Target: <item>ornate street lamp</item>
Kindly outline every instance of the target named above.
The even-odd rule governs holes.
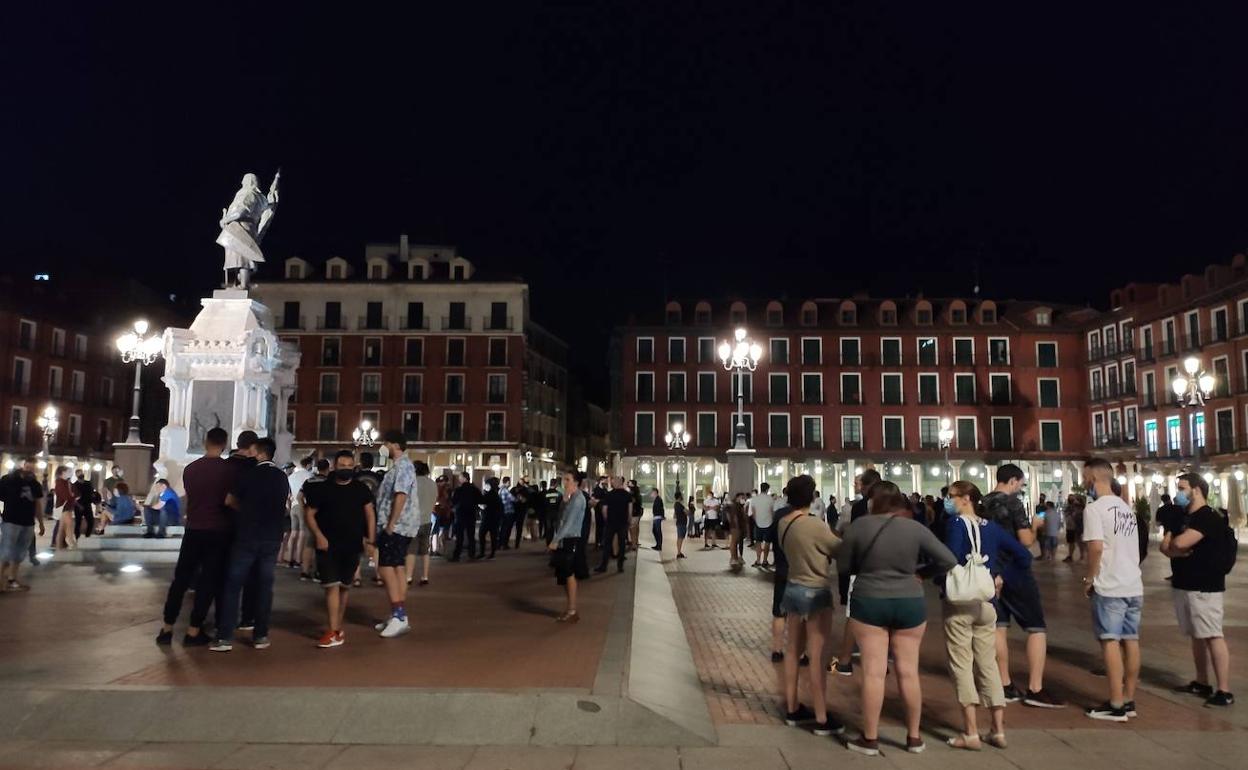
[[[370,448],[375,445],[380,434],[369,420],[362,420],[358,427],[354,430],[352,435],[354,446],[361,448]]]
[[[141,372],[144,365],[153,363],[160,355],[163,345],[162,334],[158,333],[146,337],[149,323],[145,320],[139,320],[134,323],[132,332],[128,332],[118,337],[115,342],[124,363],[135,363],[135,377],[133,390],[132,411],[126,443],[131,444],[141,443],[139,414],[141,385]]]
[[[1183,364],[1186,375],[1177,375],[1171,384],[1178,401],[1179,407],[1198,406],[1203,406],[1205,399],[1211,395],[1216,382],[1214,375],[1201,370],[1200,360],[1192,355],[1184,360]]]
[[[951,474],[952,470],[949,458],[949,451],[955,434],[952,425],[952,421],[946,417],[940,419],[940,428],[938,434],[938,440],[940,449],[944,452],[944,456],[946,471],[946,487],[951,483]]]
[[[745,373],[755,371],[762,356],[762,347],[748,338],[745,328],[738,328],[734,334],[735,343],[724,341],[719,345],[718,352],[725,370],[733,372],[737,385],[737,419],[735,430],[734,449],[748,449],[744,420],[743,382]]]
[[[59,428],[59,422],[57,410],[54,406],[49,405],[36,420],[36,424],[40,428],[42,435],[42,458],[44,465],[44,483],[46,488],[49,480],[51,471],[50,454],[50,443]]]
[[[671,430],[665,434],[665,441],[669,449],[677,451],[686,449],[693,438],[691,434],[684,430],[683,423],[679,422],[672,423]]]

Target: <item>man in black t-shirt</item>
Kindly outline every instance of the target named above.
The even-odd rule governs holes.
[[[562,495],[559,489],[560,484],[558,479],[551,479],[543,494],[544,502],[544,538],[548,547],[552,541],[554,533],[557,528],[562,500]]]
[[[18,581],[18,569],[34,542],[36,522],[40,537],[44,534],[43,501],[44,489],[35,477],[33,457],[22,459],[14,470],[0,479],[0,500],[3,504],[0,528],[0,591],[17,591],[28,590],[28,586]]]
[[[613,477],[612,488],[603,499],[603,506],[605,510],[605,533],[600,563],[595,571],[601,573],[606,571],[613,549],[616,549],[617,568],[618,572],[623,572],[627,548],[627,536],[630,516],[633,504],[632,494],[625,487],[625,480],[621,477]]]
[[[1171,558],[1173,598],[1180,631],[1191,639],[1197,679],[1178,690],[1206,697],[1205,706],[1224,707],[1234,704],[1234,696],[1229,692],[1230,655],[1223,631],[1224,602],[1226,569],[1224,554],[1227,544],[1224,538],[1230,537],[1226,518],[1207,504],[1208,484],[1200,474],[1188,473],[1178,477],[1175,503],[1187,512],[1185,526],[1178,532],[1167,531],[1163,538],[1160,552]],[[1216,680],[1216,690],[1210,685],[1208,668],[1211,662]]]
[[[371,543],[377,527],[373,493],[356,477],[353,454],[350,450],[340,450],[335,457],[335,466],[329,481],[313,485],[305,497],[304,515],[307,527],[312,534],[316,550],[317,568],[321,584],[326,590],[328,629],[318,642],[319,648],[332,648],[344,644],[343,622],[348,601],[348,595],[365,543]]]

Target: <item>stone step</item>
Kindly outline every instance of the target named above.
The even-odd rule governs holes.
[[[78,539],[78,550],[95,551],[116,551],[127,552],[150,551],[170,551],[177,552],[180,548],[181,538],[177,537],[155,538],[145,538],[141,536],[113,537],[106,535]]]
[[[105,528],[105,536],[127,536],[136,535],[140,536],[144,534],[146,530],[145,526],[125,524],[127,525],[110,525]],[[184,534],[184,526],[171,526],[166,529],[167,534],[180,536]]]
[[[55,552],[49,563],[121,564],[134,564],[167,565],[175,564],[179,555],[177,550],[157,550],[153,551],[131,550],[99,550],[82,548],[75,550],[60,550]]]

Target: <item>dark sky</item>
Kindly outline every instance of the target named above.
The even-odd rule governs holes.
[[[176,3],[130,11],[113,2],[9,7],[0,35],[0,260],[7,265],[45,265],[58,273],[102,266],[185,295],[212,289],[220,263],[215,224],[244,171],[283,172],[283,203],[264,250],[271,256],[360,256],[364,243],[408,233],[415,242],[451,242],[484,267],[524,274],[533,286],[534,316],[575,344],[578,366],[593,369],[612,323],[671,294],[803,295],[969,293],[977,271],[985,294],[1102,303],[1108,288],[1132,279],[1167,280],[1248,247],[1248,70],[1242,47],[1248,12],[1215,17],[1192,5],[1140,3],[1124,14],[1084,3],[1071,16],[1048,5],[1043,15],[1012,4],[835,2],[655,2],[535,4],[514,0],[492,4],[454,3],[457,19],[413,12],[377,17],[351,6],[216,5],[194,16]]]

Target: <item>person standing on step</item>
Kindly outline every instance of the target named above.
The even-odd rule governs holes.
[[[75,471],[76,481],[72,484],[75,502],[74,509],[74,529],[77,537],[90,537],[95,532],[95,512],[96,506],[100,501],[100,496],[93,483],[87,480],[83,469],[79,468]]]
[[[341,646],[345,643],[343,624],[350,590],[365,544],[372,541],[376,532],[376,517],[372,492],[356,478],[353,452],[344,449],[337,453],[330,481],[312,486],[303,506],[306,527],[315,545],[319,579],[325,591],[328,624],[326,632],[316,645],[323,649]]]

